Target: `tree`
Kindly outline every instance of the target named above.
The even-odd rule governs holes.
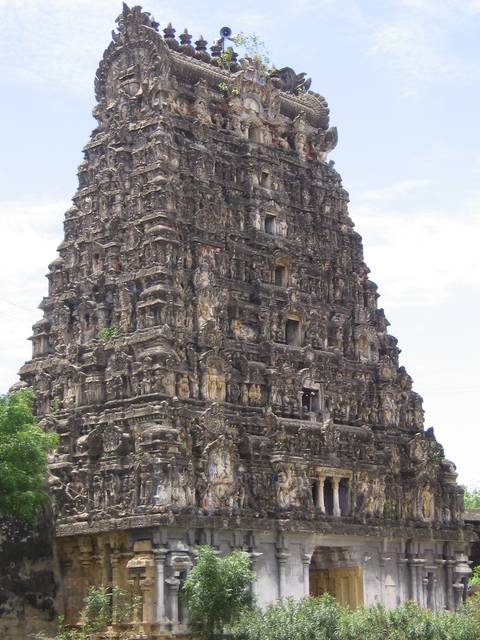
[[[48,454],[54,449],[58,441],[58,434],[43,431],[37,424],[32,412],[34,395],[31,389],[23,389],[0,397],[0,515],[31,521],[42,507],[48,503],[49,497],[44,485],[48,468],[47,463]]]
[[[465,509],[476,509],[480,508],[480,489],[476,488],[471,490],[465,488],[465,498],[464,496],[465,504]]]
[[[204,546],[198,548],[198,560],[188,575],[183,586],[182,595],[189,613],[192,632],[207,640],[211,640],[222,635],[225,626],[233,624],[245,609],[253,605],[252,587],[255,577],[248,554],[239,551],[235,551],[224,557],[219,557],[212,547]]]

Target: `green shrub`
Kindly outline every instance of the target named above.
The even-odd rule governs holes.
[[[247,553],[235,551],[224,557],[219,557],[212,547],[204,546],[198,548],[198,560],[187,576],[182,591],[182,595],[189,613],[190,622],[193,633],[208,640],[221,636],[226,625],[230,625],[235,622],[243,610],[253,605],[252,587],[255,576],[251,568],[251,563]]]
[[[114,326],[109,326],[101,329],[100,330],[98,336],[101,341],[105,343],[112,339],[118,335],[118,328]]]
[[[473,586],[480,585],[480,565],[475,567],[474,566],[473,572],[469,580],[469,585]]]
[[[325,595],[318,599],[309,598],[298,601],[288,598],[275,603],[267,607],[265,611],[258,609],[244,613],[234,629],[234,637],[241,640],[337,640],[342,611],[332,596]]]
[[[95,639],[124,640],[132,640],[138,636],[138,623],[131,625],[134,627],[123,631],[116,632],[111,628],[113,611],[117,622],[130,622],[138,620],[138,612],[141,602],[141,596],[131,596],[117,587],[110,588],[102,586],[98,587],[91,586],[84,600],[84,606],[79,615],[80,624],[79,628],[65,626],[63,618],[59,619],[58,631],[54,638],[50,638],[43,633],[37,634],[36,640],[91,640]]]
[[[411,602],[407,602],[396,609],[388,610],[382,605],[360,608],[354,611],[340,607],[331,596],[325,595],[318,599],[310,598],[300,601],[285,599],[268,607],[265,611],[257,610],[244,614],[234,628],[234,639],[239,640],[480,640],[480,598],[469,600],[468,604],[456,613],[444,612],[434,613]]]
[[[475,509],[480,508],[480,489],[476,488],[471,490],[465,489],[464,499],[465,503],[465,509]]]

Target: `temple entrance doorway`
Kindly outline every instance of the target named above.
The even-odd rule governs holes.
[[[317,597],[327,593],[335,597],[339,604],[353,609],[362,605],[364,601],[363,588],[363,570],[361,566],[355,566],[350,549],[335,547],[317,547],[311,559],[309,574],[310,582],[310,596]]]

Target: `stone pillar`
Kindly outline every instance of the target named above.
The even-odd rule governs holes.
[[[448,558],[445,563],[446,579],[446,607],[452,612],[455,608],[455,600],[453,588],[453,569],[455,562],[453,558]]]
[[[452,584],[454,595],[454,609],[458,609],[463,603],[464,584],[458,581],[457,581]]]
[[[120,559],[120,555],[118,551],[111,554],[112,580],[112,587],[119,587],[119,577],[118,572]],[[118,606],[116,593],[113,590],[112,595],[112,624],[117,624],[117,606]]]
[[[410,598],[413,600],[417,600],[417,574],[415,565],[414,560],[410,559],[407,564],[408,564],[410,577]]]
[[[304,597],[309,597],[310,593],[310,586],[309,582],[310,574],[310,568],[311,554],[303,553],[302,556],[303,571],[304,593]]]
[[[167,583],[168,591],[168,598],[170,607],[170,619],[173,626],[178,625],[179,621],[178,598],[180,585],[180,581],[177,577],[172,577],[164,581]]]
[[[133,548],[133,555],[127,564],[127,569],[129,574],[129,578],[134,588],[138,587],[142,597],[142,617],[141,619],[144,633],[148,634],[154,619],[154,614],[153,597],[155,581],[155,571],[151,541],[149,540],[139,540],[134,543]]]
[[[258,559],[263,555],[261,552],[251,551],[249,554],[250,559],[251,563],[251,567],[255,574],[256,576],[257,574],[257,569],[256,571]],[[258,583],[257,579],[255,579],[252,585],[252,591],[254,595],[258,595],[257,592],[257,587]]]
[[[79,547],[78,560],[82,568],[82,576],[84,580],[85,584],[85,589],[87,588],[90,582],[90,569],[93,557],[93,548],[91,539],[87,537],[82,537],[79,541]]]
[[[415,575],[415,581],[416,591],[414,595],[415,600],[420,607],[422,606],[422,598],[423,588],[421,571],[419,566],[416,563],[413,568]]]
[[[165,622],[165,606],[164,602],[165,598],[165,560],[167,552],[167,549],[163,548],[159,548],[154,551],[154,557],[156,572],[156,600],[155,621],[160,625]]]
[[[325,477],[320,475],[319,475],[317,480],[317,484],[316,505],[315,503],[316,508],[320,510],[321,513],[325,513],[324,490]]]
[[[333,514],[336,518],[341,516],[341,512],[339,498],[339,488],[340,478],[336,477],[332,477],[333,497]]]
[[[142,613],[142,623],[146,632],[150,627],[154,620],[154,606],[153,597],[155,584],[154,579],[145,577],[140,582],[140,587],[142,595],[143,608]]]
[[[407,579],[406,574],[405,567],[408,561],[406,558],[399,557],[397,561],[398,585],[399,599],[401,604],[402,603],[408,600],[408,592],[406,592],[406,583]]]
[[[99,558],[100,563],[101,567],[101,584],[104,586],[108,586],[110,582],[110,564],[111,560],[110,555],[110,549],[107,544],[103,544],[100,551]]]
[[[423,572],[423,567],[425,560],[418,558],[413,562],[415,562],[416,580],[416,601],[420,607],[424,607],[425,605],[424,599],[425,587]]]
[[[383,551],[379,549],[379,575],[380,597],[380,601],[385,604],[385,561],[383,555]]]
[[[286,550],[287,549],[282,548],[277,551],[278,575],[278,587],[279,599],[286,597],[286,564],[288,559],[290,555]]]
[[[60,564],[62,577],[61,583],[63,587],[63,603],[64,607],[63,612],[64,619],[67,624],[76,624],[78,621],[77,616],[78,610],[75,605],[74,598],[75,586],[72,574],[73,564],[73,560],[71,555],[68,556],[64,548]],[[69,547],[69,553],[71,550]]]
[[[424,608],[428,608],[428,586],[429,582],[428,575],[427,577],[420,567],[421,581],[421,606]]]

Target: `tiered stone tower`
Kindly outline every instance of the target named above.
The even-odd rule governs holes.
[[[387,333],[388,322],[377,304],[377,286],[369,280],[361,243],[347,212],[348,195],[327,156],[338,140],[325,99],[308,90],[310,82],[287,67],[270,76],[257,61],[228,59],[217,42],[209,55],[202,37],[193,45],[186,30],[178,41],[170,24],[162,32],[150,14],[125,6],[96,75],[97,123],[79,170],[79,188],[65,219],[65,238],[49,271],[49,294],[40,305],[45,317],[33,327],[33,359],[22,368],[21,377],[37,391],[36,409],[44,425],[58,430],[62,441],[50,471],[66,619],[74,621],[89,583],[132,585],[143,593],[143,627],[149,634],[185,630],[186,618],[177,594],[199,543],[213,544],[223,551],[239,547],[250,552],[258,577],[256,589],[260,602],[329,590],[345,603],[384,601],[391,606],[410,597],[431,608],[452,607],[461,595],[468,570],[461,521],[463,500],[453,464],[447,461],[431,430],[424,432],[422,404],[405,369],[399,366],[397,340]]]

